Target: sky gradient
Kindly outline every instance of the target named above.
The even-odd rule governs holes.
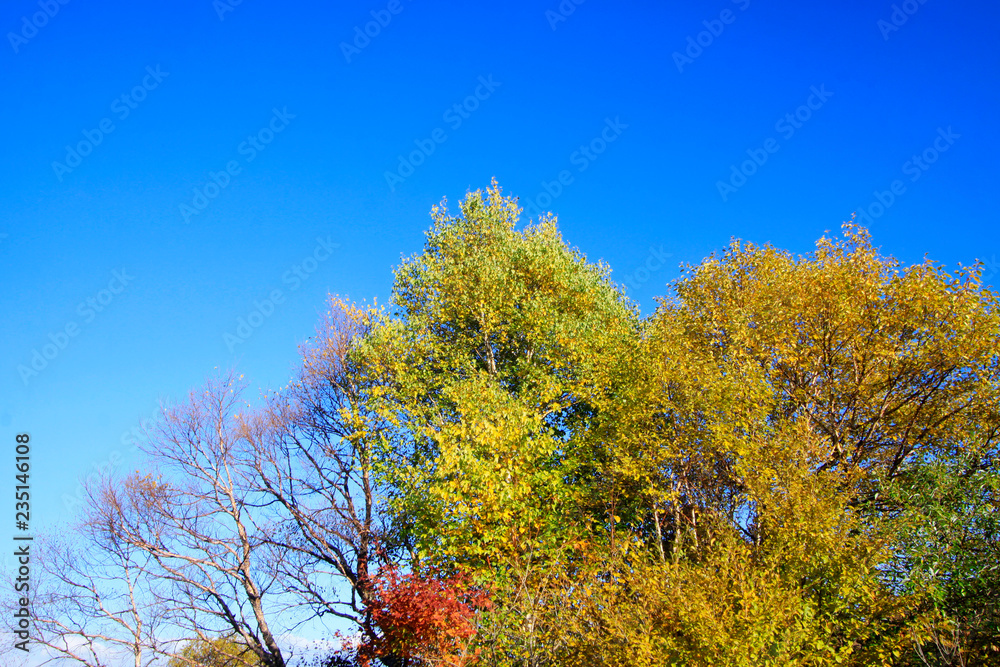
[[[312,333],[328,293],[385,302],[399,258],[420,251],[431,205],[488,185],[493,177],[524,204],[557,213],[564,237],[593,260],[604,259],[647,314],[683,262],[695,263],[738,237],[803,253],[858,210],[884,252],[914,264],[927,255],[952,267],[984,259],[988,280],[995,283],[1000,245],[995,203],[1000,166],[999,6],[980,2],[781,3],[752,0],[670,3],[555,0],[482,5],[404,0],[341,3],[184,0],[159,6],[111,1],[12,0],[0,9],[3,158],[0,162],[0,267],[3,322],[0,333],[0,442],[13,468],[14,433],[32,434],[33,531],[69,521],[79,479],[96,468],[134,464],[130,433],[164,401],[180,400],[216,370],[235,367],[257,387],[280,387],[295,370],[298,345]],[[0,484],[0,498],[13,496],[12,472]]]

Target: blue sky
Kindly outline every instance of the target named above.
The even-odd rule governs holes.
[[[538,0],[485,6],[405,0],[338,3],[184,0],[158,6],[113,1],[10,0],[0,11],[0,79],[3,144],[0,165],[0,300],[0,441],[13,458],[15,432],[32,434],[33,529],[72,519],[65,506],[80,477],[99,466],[132,464],[128,434],[164,400],[178,400],[219,368],[237,367],[256,387],[280,387],[295,369],[298,344],[311,334],[329,292],[364,300],[388,298],[392,266],[420,249],[430,207],[446,195],[452,202],[496,177],[507,192],[557,213],[565,237],[594,260],[605,259],[647,313],[683,262],[697,262],[736,236],[807,253],[817,238],[863,208],[877,244],[910,264],[928,255],[951,266],[1000,255],[994,199],[1000,174],[998,5],[979,2],[780,3],[751,0],[675,3]],[[0,497],[12,496],[13,472],[0,481]]]

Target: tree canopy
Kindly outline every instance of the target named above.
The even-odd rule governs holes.
[[[249,664],[286,665],[279,631],[307,618],[349,621],[343,660],[398,666],[433,665],[1000,665],[1000,593],[997,442],[1000,425],[1000,323],[996,292],[982,284],[980,265],[950,271],[930,260],[909,267],[880,252],[865,229],[849,222],[805,256],[735,239],[725,251],[685,270],[645,317],[602,262],[594,262],[564,241],[551,214],[521,225],[519,205],[495,184],[467,195],[456,212],[436,205],[424,248],[397,267],[390,304],[378,308],[331,297],[328,315],[305,346],[299,378],[258,405],[238,408],[239,381],[217,382],[169,414],[168,426],[149,439],[150,470],[92,492],[86,534],[126,548],[159,619],[190,639],[183,650],[156,647],[181,662],[236,653]],[[61,636],[58,623],[46,628],[50,644]]]

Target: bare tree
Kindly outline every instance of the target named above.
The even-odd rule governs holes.
[[[353,623],[364,636],[373,637],[378,633],[367,610],[376,592],[375,583],[380,568],[398,560],[386,505],[388,490],[378,482],[375,467],[386,426],[366,407],[368,387],[351,354],[358,343],[367,335],[376,311],[360,309],[331,298],[330,307],[313,340],[303,347],[303,364],[298,380],[267,403],[267,408],[244,420],[243,469],[248,473],[246,481],[260,497],[280,507],[288,522],[272,524],[266,532],[269,544],[284,553],[282,579],[305,607],[321,618],[329,615]],[[382,659],[387,666],[397,664],[392,656]]]
[[[80,535],[83,552],[98,544],[107,557],[104,570],[94,570],[81,560],[78,572],[64,566],[70,555],[53,554],[47,565],[55,571],[88,575],[56,578],[51,601],[45,603],[48,638],[53,646],[84,646],[96,657],[100,643],[113,641],[110,634],[94,631],[100,619],[118,628],[117,643],[134,649],[137,667],[157,655],[169,657],[178,665],[191,661],[190,645],[234,645],[265,667],[285,667],[290,657],[278,640],[303,623],[317,618],[346,620],[364,637],[378,637],[368,610],[376,595],[380,568],[398,561],[387,510],[387,490],[379,485],[376,467],[385,427],[366,407],[369,389],[353,359],[353,351],[378,314],[334,301],[314,340],[303,347],[302,369],[296,381],[281,391],[265,396],[259,408],[242,402],[245,384],[232,373],[213,380],[178,407],[166,410],[141,447],[149,459],[147,467],[123,478],[104,478],[89,488],[86,529]],[[113,593],[131,604],[105,605],[97,575],[119,583]],[[81,586],[95,601],[85,607],[74,595]],[[392,656],[385,656],[385,665],[402,664]],[[95,658],[83,665],[105,667]]]
[[[35,544],[33,561],[36,565],[27,594],[31,603],[32,618],[30,641],[47,649],[48,656],[40,664],[70,660],[87,667],[103,667],[131,662],[137,667],[144,667],[156,661],[160,642],[157,635],[163,624],[163,609],[158,603],[151,587],[150,556],[105,530],[96,516],[85,517],[70,534],[44,537]]]
[[[252,489],[246,489],[235,456],[240,435],[236,414],[242,388],[239,378],[229,375],[192,394],[188,403],[164,413],[164,418],[143,449],[155,465],[154,472],[135,473],[119,483],[106,482],[97,495],[93,510],[108,536],[150,557],[150,571],[158,584],[152,589],[168,620],[180,633],[178,638],[210,641],[220,636],[233,636],[252,651],[265,667],[284,667],[287,660],[278,643],[279,629],[273,626],[284,606],[279,578],[281,554],[267,546],[260,522],[273,520],[264,512],[254,515],[259,505]]]

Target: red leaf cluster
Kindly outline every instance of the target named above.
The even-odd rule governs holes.
[[[450,667],[464,667],[474,663],[478,651],[468,652],[469,641],[475,634],[474,616],[477,609],[487,609],[492,605],[485,591],[473,589],[464,575],[447,576],[411,574],[401,575],[395,566],[383,570],[376,584],[376,600],[368,606],[373,626],[377,627],[381,634],[362,643],[358,649],[358,661],[366,667],[375,659],[391,655],[401,659],[405,665],[446,665]]]

